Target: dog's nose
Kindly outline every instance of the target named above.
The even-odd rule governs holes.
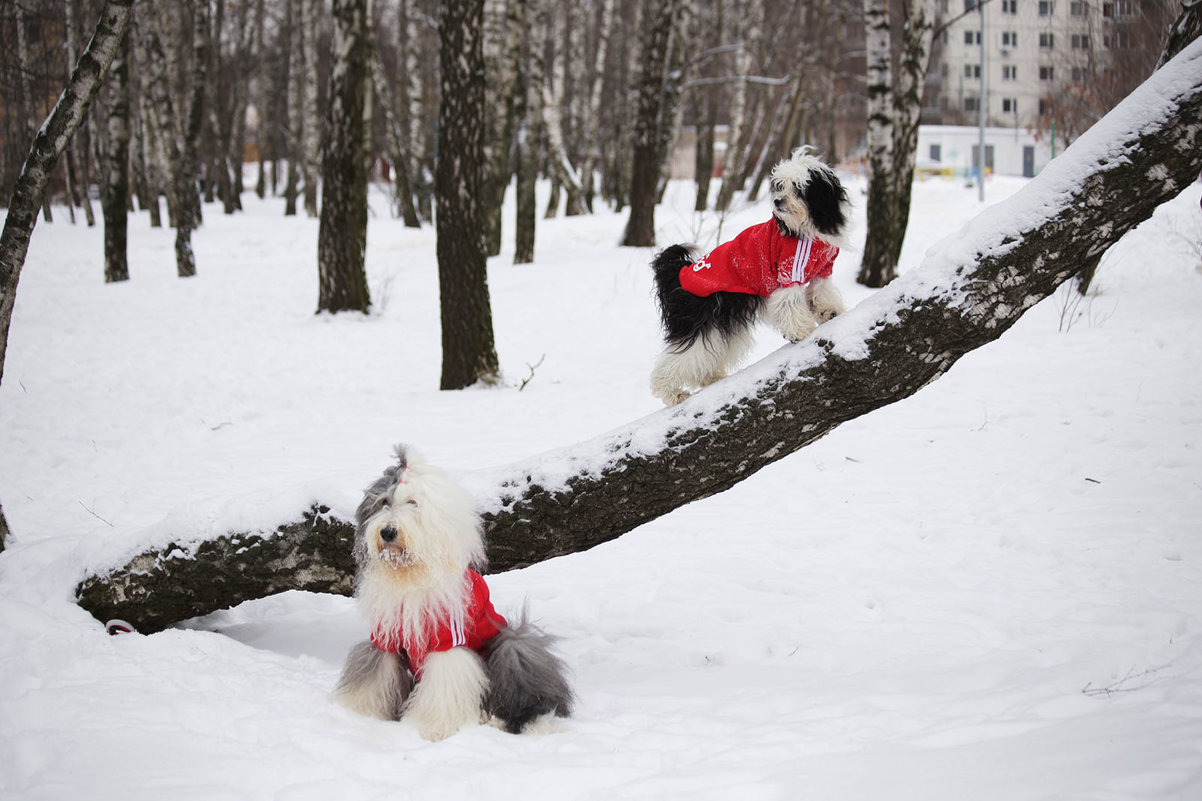
[[[383,541],[390,544],[396,542],[398,535],[398,530],[393,526],[389,525],[381,529],[380,536]]]
[[[774,204],[777,208],[781,208],[785,206],[785,197],[778,197],[774,199]]]

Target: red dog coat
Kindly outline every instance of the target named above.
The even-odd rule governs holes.
[[[479,574],[470,569],[466,572],[470,583],[470,599],[461,626],[452,624],[451,620],[440,620],[425,643],[411,643],[407,650],[400,629],[384,630],[377,625],[371,636],[371,642],[382,651],[407,654],[410,666],[415,676],[419,675],[427,657],[431,652],[445,651],[462,644],[478,652],[507,625],[506,619],[497,613],[491,602],[487,585]]]
[[[691,294],[704,297],[718,291],[736,292],[766,297],[779,288],[804,284],[816,278],[826,278],[832,274],[834,261],[840,249],[821,240],[808,237],[798,238],[783,235],[774,219],[745,230],[729,241],[718,246],[702,259],[684,267],[680,273],[680,285]]]

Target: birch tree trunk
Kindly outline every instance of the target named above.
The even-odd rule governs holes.
[[[304,207],[308,216],[314,218],[318,217],[318,175],[326,176],[321,151],[321,133],[319,123],[320,118],[318,106],[317,41],[321,16],[321,0],[301,0],[304,53],[302,64],[303,88],[302,140],[303,144]],[[364,80],[369,80],[368,63],[364,61],[361,75]],[[359,106],[365,107],[369,100],[364,92]],[[365,5],[370,7],[370,0]]]
[[[106,0],[93,36],[80,58],[57,103],[32,140],[31,148],[13,189],[0,238],[0,381],[3,377],[5,357],[18,283],[50,172],[83,120],[99,86],[115,55],[128,26],[133,0]],[[9,528],[0,505],[0,550],[9,536]]]
[[[180,277],[193,277],[196,273],[196,263],[191,241],[192,232],[202,223],[202,210],[198,186],[199,164],[199,145],[204,117],[208,72],[208,55],[210,0],[195,0],[192,17],[193,59],[189,85],[187,111],[180,149],[180,163],[177,175],[177,197],[175,250],[177,261],[177,272]]]
[[[106,284],[128,280],[127,236],[129,190],[130,100],[130,67],[129,63],[130,37],[128,29],[117,50],[110,67],[112,89],[110,93],[111,101],[108,111],[104,178],[101,183],[101,202],[104,221],[104,275]]]
[[[813,442],[845,422],[912,395],[948,371],[961,356],[1002,336],[1024,313],[1197,178],[1202,166],[1202,43],[1197,40],[1016,194],[930,250],[922,266],[838,319],[820,336],[782,348],[742,380],[716,384],[705,393],[594,440],[480,476],[472,482],[483,518],[491,570],[502,571],[594,547],[682,505],[728,489],[765,466]],[[245,600],[288,589],[351,592],[353,524],[333,519],[320,504],[276,531],[234,533],[205,542],[181,559],[175,542],[140,555],[123,567],[90,575],[77,589],[80,604],[99,619],[124,618],[145,632]],[[663,443],[648,452],[645,442]]]
[[[285,217],[297,214],[297,200],[300,196],[305,160],[305,137],[304,114],[305,73],[304,62],[306,58],[302,8],[309,0],[288,0],[289,63],[288,80],[288,145],[288,167],[285,190]]]
[[[566,148],[563,126],[562,111],[567,75],[568,48],[560,48],[554,59],[553,68],[549,71],[544,64],[541,70],[542,80],[539,86],[541,93],[542,125],[546,133],[547,159],[552,176],[566,195],[565,216],[578,216],[585,212],[582,182],[579,174],[573,166]],[[559,204],[557,198],[554,204],[548,206],[545,216],[549,218],[556,216]],[[548,40],[554,41],[554,26],[547,24]],[[567,19],[568,30],[566,35],[571,36],[572,16]],[[560,11],[571,15],[570,8],[561,7]],[[535,57],[541,57],[542,48]],[[551,14],[548,8],[548,22]]]
[[[369,311],[370,303],[365,266],[367,218],[368,161],[364,153],[365,127],[365,106],[372,50],[369,25],[371,0],[333,0],[334,29],[328,119],[329,136],[322,161],[323,186],[318,243],[319,289],[318,312]]]
[[[460,389],[479,383],[495,383],[499,377],[499,364],[495,348],[487,275],[485,232],[480,205],[483,189],[483,145],[485,86],[483,50],[483,0],[444,0],[439,21],[441,82],[435,186],[437,254],[439,273],[442,343],[441,390]]]
[[[420,223],[413,200],[413,194],[409,178],[409,167],[403,129],[377,47],[373,45],[372,68],[372,77],[373,87],[379,104],[383,111],[385,131],[389,155],[394,177],[394,198],[397,212],[402,218],[406,227],[419,229]]]
[[[511,148],[514,132],[514,91],[516,76],[515,47],[525,32],[514,28],[509,10],[515,0],[486,0],[484,15],[484,58],[486,81],[485,104],[485,134],[483,139],[484,177],[482,213],[485,229],[487,256],[495,256],[500,252],[502,237],[502,205],[512,172]]]
[[[69,145],[68,156],[75,169],[75,183],[79,202],[84,211],[88,228],[96,224],[89,191],[89,178],[86,159],[82,157],[82,149],[77,138],[73,136]],[[75,3],[69,2],[66,4],[67,68],[67,80],[71,79],[69,74],[77,62],[78,46],[76,28]]]
[[[36,113],[31,78],[33,68],[28,48],[25,9],[20,2],[13,4],[14,24],[17,34],[18,61],[21,66],[20,72],[22,105],[26,124],[26,134],[28,139],[33,139],[37,128]],[[42,203],[42,211],[44,219],[47,223],[53,222],[49,199],[43,194]]]
[[[613,21],[614,0],[600,0],[597,45],[587,87],[587,111],[582,121],[584,150],[583,167],[583,199],[590,212],[594,210],[595,184],[595,173],[601,165],[602,158],[600,141],[601,101],[605,84],[606,67],[608,62],[609,43]]]
[[[542,60],[532,52],[538,44],[519,46],[518,60],[519,65],[515,86],[515,100],[514,123],[516,127],[515,145],[516,195],[515,243],[514,264],[527,264],[534,262],[535,236],[537,221],[536,185],[538,174],[538,152],[541,93],[538,88],[541,81]],[[526,41],[541,42],[546,15],[542,9],[543,0],[514,0],[511,4],[515,25],[522,31],[531,32]]]
[[[643,42],[642,66],[639,84],[634,136],[634,146],[630,192],[630,212],[622,245],[636,247],[649,247],[655,244],[654,212],[657,198],[661,165],[660,127],[663,121],[665,94],[665,72],[669,43],[677,12],[677,0],[657,0],[647,27],[647,34]]]
[[[883,287],[897,275],[897,264],[908,223],[923,82],[929,62],[935,15],[935,0],[909,0],[897,61],[898,71],[896,78],[892,75],[893,49],[887,3],[883,0],[863,0],[867,41],[868,166],[867,237],[858,282],[870,287]]]
[[[743,0],[742,46],[736,56],[736,82],[733,88],[732,106],[722,183],[714,206],[721,212],[727,211],[735,193],[742,188],[746,173],[746,154],[750,149],[748,143],[757,126],[751,124],[758,103],[749,102],[747,79],[754,65],[754,54],[758,51],[763,32],[764,9],[762,0]],[[734,13],[738,14],[740,4],[736,4]]]

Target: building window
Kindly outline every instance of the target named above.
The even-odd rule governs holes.
[[[1074,83],[1079,83],[1083,81],[1087,73],[1086,69],[1079,67],[1072,67],[1071,72],[1071,78]]]
[[[979,110],[979,101],[977,97],[972,96],[964,97],[963,106],[964,112],[974,112]]]
[[[1070,15],[1074,17],[1082,17],[1087,15],[1088,11],[1088,3],[1077,0],[1073,0],[1075,1],[1070,3]]]
[[[1038,9],[1039,16],[1051,16],[1053,13],[1053,4],[1052,0],[1039,0]]]
[[[1002,48],[1017,48],[1017,32],[1011,31],[1004,31],[1002,34]]]
[[[1002,109],[1004,113],[1010,113],[1017,114],[1017,100],[1014,98],[1002,98]]]
[[[1072,49],[1078,49],[1089,50],[1089,36],[1085,34],[1073,34],[1071,37],[1071,45]]]
[[[978,3],[977,0],[964,0],[964,9],[965,13],[977,10]]]
[[[1053,67],[1049,66],[1041,66],[1039,69],[1039,81],[1053,81]]]
[[[929,157],[930,161],[937,163],[941,162],[941,144],[930,144]]]
[[[981,76],[980,64],[965,64],[964,74],[964,78],[979,79]]]
[[[1043,49],[1050,49],[1053,47],[1054,39],[1053,34],[1049,32],[1039,33],[1039,47]]]
[[[967,45],[980,45],[981,41],[981,35],[980,31],[965,31],[964,42]]]
[[[1002,0],[1002,13],[1014,15],[1017,14],[1017,0]]]
[[[1003,65],[1002,70],[1002,79],[1010,81],[1017,80],[1017,65]]]

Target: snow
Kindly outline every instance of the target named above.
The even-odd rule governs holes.
[[[274,527],[320,499],[347,517],[400,441],[411,443],[480,492],[520,463],[548,482],[603,461],[616,436],[652,450],[679,415],[705,414],[739,385],[780,366],[780,338],[763,330],[746,371],[673,412],[660,409],[646,384],[659,344],[646,249],[618,248],[624,213],[540,221],[535,264],[512,267],[511,196],[505,250],[488,264],[498,348],[506,378],[503,387],[439,393],[438,291],[433,229],[405,230],[376,189],[367,250],[373,314],[317,317],[316,220],[282,217],[283,202],[245,196],[246,212],[229,218],[211,205],[194,237],[199,276],[176,278],[172,234],[131,217],[129,283],[103,285],[102,231],[60,222],[35,230],[17,299],[0,402],[0,500],[15,534],[0,559],[0,799],[512,798],[1125,800],[1202,798],[1202,405],[1202,187],[1195,183],[1106,255],[1092,296],[1077,303],[1066,287],[917,395],[851,422],[718,496],[690,505],[597,549],[489,578],[503,614],[528,602],[573,670],[580,708],[560,733],[516,737],[482,726],[430,745],[408,725],[355,718],[329,697],[346,651],[367,632],[350,599],[288,592],[152,635],[111,636],[72,600],[84,572],[173,541],[182,552],[206,533]],[[980,212],[975,188],[937,180],[917,183],[902,271],[912,277],[926,250]],[[679,183],[656,213],[661,244],[735,233],[766,218],[767,202],[742,206],[724,220],[691,212],[693,185]],[[829,325],[854,328],[885,296],[854,285],[859,249],[836,262],[835,279],[856,312]],[[1018,195],[1025,181],[996,177],[986,187],[990,205]],[[863,242],[863,182],[852,183]]]

